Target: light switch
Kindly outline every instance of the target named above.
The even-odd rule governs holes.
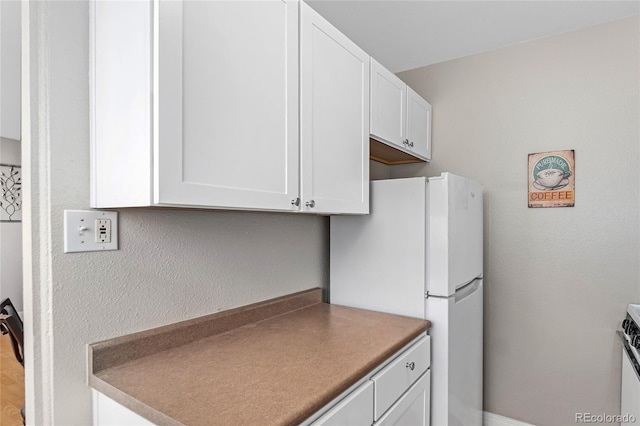
[[[93,210],[64,210],[64,253],[91,251],[95,251],[118,250],[117,212]]]

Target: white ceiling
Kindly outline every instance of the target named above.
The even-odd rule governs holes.
[[[640,13],[640,0],[610,1],[564,1],[554,0],[504,1],[414,0],[410,1],[390,0],[306,0],[310,5],[357,44],[394,73],[544,37],[633,15]]]

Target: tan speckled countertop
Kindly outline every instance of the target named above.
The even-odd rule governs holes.
[[[345,391],[386,359],[430,327],[429,321],[321,303],[321,289],[315,289],[288,296],[96,344],[90,346],[90,386],[157,424],[212,425],[247,425],[251,424],[270,425],[298,424]]]

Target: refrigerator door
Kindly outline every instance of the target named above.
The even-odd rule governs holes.
[[[428,198],[428,238],[427,287],[429,294],[440,296],[451,296],[460,287],[470,282],[477,277],[481,277],[483,269],[483,201],[482,186],[475,181],[449,173],[442,173],[440,177],[429,178],[427,186]]]
[[[432,385],[431,398],[432,426],[469,426],[482,424],[483,366],[483,281],[479,279],[460,289],[450,298],[430,297],[426,299],[427,318],[433,322],[429,333],[432,340]]]
[[[418,178],[371,181],[370,200],[370,214],[366,216],[331,216],[330,223],[330,303],[420,318],[424,318],[426,239],[426,177]]]

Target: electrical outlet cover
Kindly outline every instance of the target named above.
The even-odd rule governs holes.
[[[64,253],[92,251],[118,250],[118,235],[117,212],[94,210],[64,210]],[[99,242],[97,237],[96,226],[99,220],[103,220],[107,218],[110,222],[110,242]]]

